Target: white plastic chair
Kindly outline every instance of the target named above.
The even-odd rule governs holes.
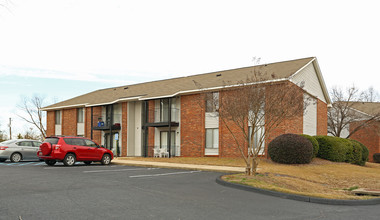
[[[169,152],[168,152],[166,147],[162,147],[160,150],[160,157],[169,157]]]
[[[161,157],[160,149],[155,147],[153,149],[154,153],[154,157]]]

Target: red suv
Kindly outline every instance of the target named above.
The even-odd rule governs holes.
[[[113,153],[109,150],[100,146],[91,140],[86,138],[80,137],[70,137],[61,136],[57,137],[47,137],[44,142],[40,146],[39,150],[36,155],[41,159],[43,159],[47,165],[52,166],[58,161],[62,161],[66,166],[72,166],[77,161],[82,161],[88,165],[95,161],[100,161],[104,165],[109,165],[113,157]]]

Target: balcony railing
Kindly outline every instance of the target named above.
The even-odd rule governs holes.
[[[179,109],[175,108],[172,108],[171,111],[171,120],[169,120],[169,111],[168,109],[164,109],[157,108],[153,109],[150,109],[148,113],[148,119],[147,123],[149,123],[154,124],[152,123],[161,124],[168,124],[169,122],[174,123],[179,123],[179,116],[180,112]]]
[[[109,129],[116,130],[120,130],[121,128],[121,114],[114,114],[113,117],[113,123],[111,123],[111,118],[110,116],[102,115],[93,115],[93,120],[92,128],[95,130],[111,130]]]

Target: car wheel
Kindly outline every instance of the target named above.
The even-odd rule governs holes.
[[[56,160],[45,160],[45,162],[48,166],[52,166],[56,164]]]
[[[104,154],[102,158],[101,163],[104,165],[109,165],[111,162],[111,156],[108,154]]]
[[[7,160],[5,159],[0,159],[0,162],[5,162]]]
[[[89,165],[93,162],[91,161],[84,161],[83,160],[84,164]]]
[[[16,163],[21,161],[22,157],[23,156],[19,153],[13,153],[10,158],[11,162],[15,162]]]
[[[67,166],[71,166],[75,164],[76,160],[76,158],[74,154],[69,153],[69,154],[66,155],[63,161],[64,165]]]

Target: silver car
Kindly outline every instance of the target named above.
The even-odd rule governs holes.
[[[41,144],[41,142],[36,140],[22,139],[18,139],[16,140],[11,140],[5,141],[0,143],[0,162],[3,162],[9,159],[13,162],[18,162],[22,160],[38,160],[37,153],[38,149]]]

